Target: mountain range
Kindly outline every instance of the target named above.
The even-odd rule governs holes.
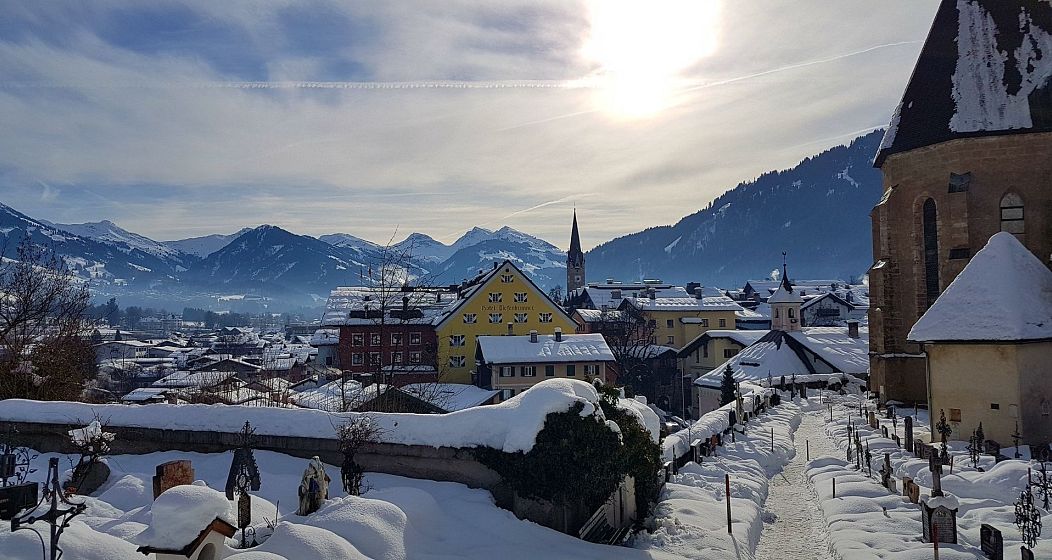
[[[368,284],[383,262],[398,261],[407,275],[432,284],[454,284],[491,267],[492,262],[511,259],[545,289],[564,285],[565,253],[551,243],[506,226],[496,230],[474,227],[449,246],[423,233],[414,233],[388,248],[344,232],[312,237],[265,225],[236,232],[160,242],[121,228],[111,221],[77,224],[60,224],[32,218],[0,203],[0,245],[6,241],[4,256],[13,257],[13,247],[23,238],[54,248],[81,277],[89,280],[97,298],[117,297],[123,305],[155,305],[176,309],[183,305],[211,306],[246,293],[269,298],[274,309],[320,304],[334,286]],[[878,131],[805,160],[792,169],[766,173],[725,193],[703,209],[671,225],[651,228],[603,243],[586,254],[588,280],[658,278],[670,282],[698,281],[710,286],[736,287],[779,266],[786,250],[793,277],[848,279],[863,274],[871,263],[869,212],[881,194],[881,176],[870,163],[882,137]]]

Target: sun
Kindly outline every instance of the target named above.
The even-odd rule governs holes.
[[[595,83],[598,104],[605,112],[619,118],[635,119],[653,116],[672,104],[675,92],[682,80],[681,73],[699,60],[714,53],[717,47],[720,0],[591,0],[589,7],[590,33],[582,52],[585,58],[599,67],[592,78]]]

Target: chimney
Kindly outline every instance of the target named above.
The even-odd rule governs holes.
[[[530,333],[530,342],[533,343],[537,343],[538,341],[538,332],[535,330],[531,330]]]
[[[440,291],[436,293],[436,303],[442,303],[442,291],[441,293]]]
[[[648,288],[647,292],[648,294],[649,299],[654,300],[656,300],[656,290],[653,288]]]
[[[606,280],[606,284],[611,285],[614,283],[614,278],[607,278]]]
[[[622,291],[619,289],[613,289],[615,290],[611,290],[611,298],[614,299],[622,299]]]
[[[703,298],[703,294],[704,290],[702,286],[698,286],[694,288],[694,293],[697,300],[702,300]]]
[[[507,323],[507,334],[508,336],[512,336],[514,335],[513,328],[513,323],[508,322],[510,323]]]
[[[554,331],[555,341],[558,342],[562,342],[563,340],[563,335],[562,330],[560,327],[556,327]],[[535,336],[536,331],[532,331],[531,335],[532,333]]]
[[[850,338],[857,339],[859,338],[859,322],[852,320],[847,322],[848,331],[848,335]]]

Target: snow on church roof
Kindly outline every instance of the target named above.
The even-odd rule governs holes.
[[[1052,4],[1047,0],[943,0],[903,98],[895,112],[876,159],[878,167],[889,155],[959,138],[1018,132],[1052,132]]]
[[[1011,234],[1000,232],[991,237],[986,246],[977,253],[909,332],[908,340],[916,342],[961,341],[1016,341],[1052,339],[1052,272]]]

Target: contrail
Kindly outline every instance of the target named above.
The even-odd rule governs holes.
[[[513,212],[495,220],[480,224],[476,227],[484,227],[492,225],[504,220],[545,207],[591,196],[591,194],[586,193],[570,195],[562,198],[541,203],[531,207]],[[442,236],[438,239],[442,240],[451,239],[461,232],[455,231]]]
[[[734,83],[768,75],[801,68],[816,65],[832,62],[882,49],[899,46],[922,43],[922,41],[904,41],[873,46],[865,49],[821,59],[803,62],[772,69],[752,74],[718,81],[704,84],[680,90],[681,93],[699,90]]]
[[[274,90],[293,89],[396,90],[431,89],[583,89],[597,87],[582,80],[524,80],[472,81],[440,80],[435,81],[363,82],[329,81],[199,81],[177,82],[160,81],[125,83],[61,82],[0,82],[0,88],[16,89],[45,88],[147,89],[270,89]]]
[[[886,127],[886,123],[880,125],[872,126],[855,131],[844,133],[836,136],[819,139],[787,147],[786,149],[793,149],[819,143],[827,142],[840,139],[846,137],[856,137],[859,135],[864,134]]]

